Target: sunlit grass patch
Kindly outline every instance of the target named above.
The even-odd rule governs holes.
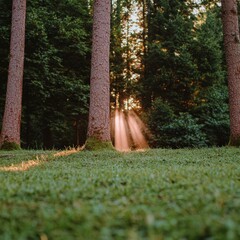
[[[55,157],[61,157],[66,156],[77,153],[77,152],[82,151],[84,147],[79,147],[77,148],[68,148],[64,150],[60,151],[57,152],[52,155]]]
[[[7,163],[7,166],[1,166],[0,164],[0,171],[12,172],[21,171],[26,171],[41,164],[42,164],[47,161],[53,160],[57,158],[70,155],[78,152],[82,150],[81,148],[70,148],[60,151],[54,151],[56,152],[50,151],[20,151],[16,152],[16,150],[11,152],[4,153],[2,150],[0,153],[0,161],[2,157],[3,162]],[[16,162],[18,159],[22,161],[20,163]],[[11,165],[8,164],[11,163]],[[33,159],[28,159],[31,158]]]
[[[27,160],[29,161],[22,162],[22,163],[9,166],[0,167],[0,171],[25,171],[30,169],[31,168],[40,164],[40,161],[38,160]]]
[[[54,153],[56,151],[51,151],[35,150],[37,151],[31,150],[23,150],[15,151],[17,150],[11,151],[2,151],[1,149],[0,154],[0,167],[5,167],[10,166],[14,164],[20,164],[23,162],[31,160],[36,160],[37,156],[41,158],[40,156],[46,156],[46,155]]]

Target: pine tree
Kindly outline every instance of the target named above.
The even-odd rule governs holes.
[[[240,55],[240,45],[239,34],[238,17],[237,0],[222,0],[222,17],[224,38],[224,42],[226,61],[227,65],[228,83],[229,99],[230,121],[230,140],[229,144],[233,146],[240,146],[240,94],[239,96],[240,88],[240,61],[239,63]]]
[[[12,24],[11,31],[10,54],[10,58],[8,76],[7,89],[5,105],[5,109],[3,119],[1,136],[0,140],[0,144],[1,148],[5,149],[9,149],[20,148],[20,128],[21,122],[22,100],[22,90],[23,78],[24,58],[25,34],[26,3],[26,0],[13,0],[12,11]]]
[[[100,148],[111,147],[110,128],[110,91],[109,68],[110,37],[110,16],[111,0],[95,0],[94,5],[93,30],[92,55],[91,66],[90,89],[90,108],[89,113],[88,138],[86,144],[86,149],[96,149]]]

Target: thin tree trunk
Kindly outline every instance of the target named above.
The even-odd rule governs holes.
[[[1,136],[0,143],[2,146],[11,144],[13,145],[20,146],[20,128],[21,122],[22,100],[22,87],[23,79],[24,57],[25,35],[26,2],[26,0],[13,0],[12,13],[11,39],[10,46],[10,57],[8,77],[6,98],[4,114],[3,119]]]
[[[224,39],[224,43],[226,59],[227,67],[228,80],[229,96],[230,118],[230,145],[235,146],[240,146],[240,51],[239,32],[238,19],[237,4],[237,0],[222,0],[222,16]]]
[[[151,24],[151,15],[153,11],[153,9],[149,0],[144,0],[143,3],[144,6],[143,11],[145,11],[144,15],[144,29],[143,33],[144,39],[144,70],[143,85],[144,91],[142,94],[142,106],[143,110],[147,111],[151,107],[152,103],[152,90],[150,86],[149,88],[149,82],[148,84],[147,80],[149,73],[149,65],[147,60],[148,50],[148,46],[151,42],[153,38],[153,33],[151,29],[152,28]]]
[[[110,40],[110,16],[111,0],[95,0],[94,3],[93,33],[92,52],[91,68],[90,91],[90,108],[89,112],[88,139],[94,139],[100,142],[111,142],[110,133],[110,87],[109,64]],[[88,140],[87,143],[90,144]]]

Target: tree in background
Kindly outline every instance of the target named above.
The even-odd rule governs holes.
[[[110,126],[110,88],[109,65],[110,41],[110,18],[111,0],[95,0],[94,3],[93,29],[92,52],[91,68],[90,89],[90,101],[89,116],[88,131],[86,145],[86,149],[92,149],[92,150],[104,147],[111,147]]]
[[[123,72],[125,67],[124,59],[123,55],[126,49],[122,46],[123,34],[123,12],[124,0],[115,0],[117,1],[112,1],[112,5],[111,10],[112,8],[111,19],[111,33],[110,56],[110,70],[111,92],[111,98],[112,108],[118,107],[122,107],[124,96],[125,98],[125,81]]]
[[[221,17],[221,10],[219,6],[216,6],[210,9],[207,9],[203,16],[205,20],[197,31],[197,39],[193,48],[196,54],[196,62],[199,72],[198,91],[195,97],[195,105],[191,113],[198,119],[198,123],[202,125],[202,130],[206,136],[208,146],[223,146],[227,144],[229,140],[229,116],[228,97],[226,76],[225,67],[225,63],[223,55],[223,39]]]
[[[239,34],[238,15],[237,0],[222,0],[222,18],[224,38],[224,43],[226,60],[228,77],[229,100],[230,120],[230,140],[229,144],[233,146],[240,146],[240,94],[239,96],[240,88],[240,39]]]
[[[221,26],[219,6],[202,3],[195,4],[190,1],[173,1],[158,1],[153,5],[149,0],[147,7],[147,50],[145,56],[145,73],[142,79],[142,104],[145,111],[149,113],[149,118],[148,123],[153,135],[153,140],[154,146],[160,147],[166,145],[174,147],[182,146],[184,135],[176,136],[179,131],[184,116],[188,119],[194,118],[194,121],[189,121],[189,131],[185,131],[185,135],[189,134],[189,138],[194,140],[192,146],[214,145],[221,146],[227,144],[227,137],[229,129],[229,120],[227,102],[225,75],[223,57]],[[160,111],[156,106],[159,96],[163,103],[168,105],[174,113],[174,117],[165,122],[160,121],[153,123],[154,116]],[[195,137],[191,136],[190,132],[194,132],[190,129],[195,129]],[[186,141],[186,147],[192,145]],[[222,90],[222,97],[218,95]],[[221,111],[218,110],[221,105],[222,107]],[[182,113],[188,113],[190,116]]]
[[[83,145],[86,139],[87,120],[89,95],[90,61],[91,15],[88,3],[84,0],[54,1],[46,1],[32,0],[28,2],[26,25],[26,36],[24,78],[23,85],[23,104],[21,134],[21,145],[25,148],[63,148],[67,146]],[[1,58],[0,75],[1,79],[0,94],[1,99],[4,95],[7,72],[7,54],[6,49],[8,45],[10,22],[9,18],[11,7],[8,0],[2,0],[0,3],[1,20],[0,29],[0,50]],[[3,107],[3,100],[0,99],[0,114]]]
[[[138,94],[138,86],[140,75],[142,71],[142,63],[141,65],[142,57],[142,45],[143,47],[141,36],[142,27],[141,8],[141,4],[136,1],[130,0],[116,0],[112,2],[111,42],[111,53],[110,57],[111,63],[110,73],[111,85],[111,98],[112,108],[127,108],[129,100],[135,99]]]
[[[194,26],[196,20],[196,16],[193,11],[194,5],[189,1],[163,0],[161,1],[157,1],[153,5],[151,1],[147,1],[147,30],[147,49],[145,59],[145,75],[142,81],[142,106],[147,110],[155,99],[160,97],[167,101],[178,111],[185,111],[191,107],[193,103],[194,93],[198,85],[194,83],[197,74],[198,76],[197,67],[194,60],[194,54],[192,50],[195,35]]]
[[[10,53],[10,57],[8,74],[7,91],[6,95],[5,108],[3,118],[2,128],[0,140],[0,145],[2,149],[16,149],[20,148],[20,129],[21,123],[22,101],[23,70],[24,66],[24,58],[25,36],[25,29],[26,7],[26,0],[13,0],[12,7],[12,23],[11,32]]]
[[[57,148],[61,148],[71,145],[80,145],[84,143],[86,138],[86,134],[87,120],[90,65],[90,35],[91,17],[89,11],[87,1],[72,0],[70,1],[48,1],[44,2],[38,1],[31,1],[28,6],[27,17],[27,21],[25,79],[23,101],[24,105],[23,114],[23,132],[25,144],[32,147]]]
[[[8,75],[8,71],[9,59],[8,60],[9,55],[10,43],[11,21],[12,5],[11,1],[8,1],[4,2],[0,2],[0,10],[1,8],[0,15],[0,57],[0,83],[1,81],[0,88],[0,130],[2,125],[2,120],[4,109],[5,100],[6,92],[6,88]]]

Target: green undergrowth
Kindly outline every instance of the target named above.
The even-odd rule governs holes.
[[[6,240],[19,239],[55,239],[59,240],[72,239],[130,240],[187,239],[214,239],[219,240],[240,239],[240,217],[239,213],[240,205],[240,148],[213,148],[211,149],[197,149],[193,150],[181,149],[175,150],[159,149],[142,152],[121,153],[114,151],[83,151],[64,157],[53,157],[51,152],[18,151],[6,152],[0,151],[0,180],[1,184],[0,199],[0,239]],[[17,164],[36,158],[36,154],[46,156],[41,164],[33,167],[26,171],[7,172],[3,167]]]

